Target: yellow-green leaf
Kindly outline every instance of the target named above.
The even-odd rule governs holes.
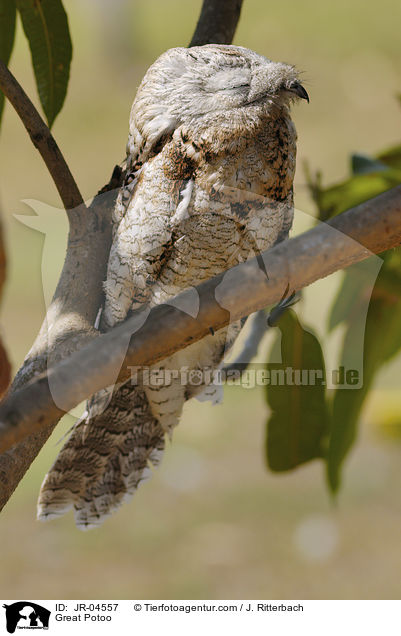
[[[401,170],[401,146],[399,145],[394,147],[393,147],[386,150],[377,155],[377,160],[383,163],[389,167]]]

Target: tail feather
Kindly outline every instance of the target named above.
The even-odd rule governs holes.
[[[95,395],[88,407],[88,412],[77,424],[42,484],[38,504],[38,519],[45,520],[60,516],[73,507],[76,525],[83,530],[99,526],[107,516],[111,514],[133,495],[139,484],[151,475],[150,464],[156,466],[160,461],[165,445],[165,434],[158,420],[152,415],[146,396],[142,390],[127,383],[116,388],[107,407],[100,414]]]

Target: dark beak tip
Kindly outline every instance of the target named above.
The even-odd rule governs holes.
[[[290,91],[294,93],[300,98],[306,100],[308,104],[310,101],[309,96],[306,90],[302,85],[301,83],[297,82],[296,82],[290,87]]]
[[[301,99],[305,99],[309,104],[309,96],[307,92],[304,87],[300,84],[299,84],[295,87],[294,88],[296,93]]]

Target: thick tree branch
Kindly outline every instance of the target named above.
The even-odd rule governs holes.
[[[111,241],[111,211],[114,205],[116,191],[110,191],[96,197],[88,210],[79,207],[70,228],[66,258],[56,291],[41,329],[21,368],[17,374],[12,385],[11,398],[34,377],[37,377],[59,361],[81,347],[99,334],[93,327],[97,312],[102,302],[103,294],[102,282],[105,278],[108,257]],[[58,420],[57,418],[51,425],[42,429],[38,432],[34,430],[16,446],[0,455],[0,511],[47,440]]]
[[[401,186],[400,186],[334,218],[330,223],[323,223],[308,232],[278,245],[263,254],[263,259],[269,278],[263,273],[257,258],[238,266],[196,287],[200,297],[200,310],[196,319],[170,306],[159,306],[152,309],[144,324],[141,314],[136,314],[120,326],[101,336],[51,369],[48,375],[35,380],[9,397],[0,409],[0,451],[4,451],[34,431],[42,431],[66,410],[72,408],[88,396],[120,379],[129,377],[130,367],[153,364],[209,334],[211,326],[215,331],[233,321],[280,300],[285,289],[298,290],[336,271],[401,244]],[[179,295],[179,306],[185,306],[185,300],[191,298],[191,291]]]
[[[85,203],[67,164],[59,148],[48,127],[23,89],[4,63],[0,59],[0,88],[13,106],[25,127],[34,145],[40,153],[56,186],[67,213]]]
[[[189,46],[198,46],[210,43],[223,44],[229,44],[232,42],[240,16],[243,0],[204,0],[196,29]]]

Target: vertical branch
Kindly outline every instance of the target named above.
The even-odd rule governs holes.
[[[204,0],[198,22],[193,36],[189,46],[198,46],[210,43],[223,44],[231,44],[233,39],[240,16],[243,0]]]

